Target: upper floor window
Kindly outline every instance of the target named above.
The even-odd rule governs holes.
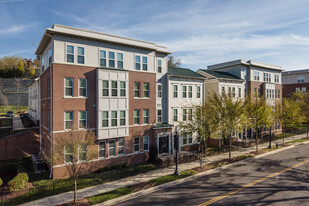
[[[52,47],[50,47],[48,51],[48,55],[49,59],[48,57],[49,63],[49,67],[51,65],[52,61]]]
[[[145,124],[149,124],[149,109],[144,109],[143,112],[143,123]]]
[[[162,73],[162,60],[158,60],[158,73]]]
[[[144,83],[144,97],[150,98],[149,97],[149,83]]]
[[[148,62],[147,57],[142,57],[143,65],[143,70],[146,71],[148,70]]]
[[[173,88],[173,96],[174,98],[178,98],[178,85],[174,85]]]
[[[162,110],[158,109],[160,110],[157,110],[157,123],[162,123]]]
[[[65,146],[64,151],[64,157],[66,158],[64,158],[66,163],[70,163],[73,162],[73,149],[72,145],[67,145],[69,146]]]
[[[221,94],[225,93],[225,87],[223,85],[221,88]]]
[[[78,47],[77,58],[77,63],[82,64],[84,64],[85,57],[84,56],[84,48],[82,47]]]
[[[271,82],[271,73],[268,73],[264,72],[264,81],[267,82]]]
[[[109,67],[113,67],[114,69],[115,65],[115,52],[109,52]]]
[[[246,80],[247,72],[246,68],[243,72],[244,76],[245,81]]]
[[[67,45],[67,62],[72,63],[74,63],[74,46],[70,45]]]
[[[135,68],[136,70],[140,70],[141,57],[136,55],[135,58]]]
[[[298,86],[296,89],[296,92],[299,92],[300,90],[300,88]]]
[[[103,88],[103,96],[109,96],[109,81],[105,80],[103,80],[103,86],[102,84]]]
[[[157,90],[158,94],[157,92],[158,96],[157,94],[158,98],[162,98],[162,86],[163,85],[159,84],[157,86]]]
[[[306,87],[302,87],[302,92],[306,93]]]
[[[188,97],[191,98],[192,98],[192,86],[188,86]]]
[[[121,53],[117,53],[117,67],[122,69],[123,67],[123,54]]]
[[[192,109],[188,109],[188,120],[192,120],[193,116],[193,114]]]
[[[88,96],[87,95],[87,80],[85,79],[79,79],[79,96],[84,97]]]
[[[259,79],[260,73],[258,71],[254,71],[254,80],[259,81]]]
[[[197,86],[197,98],[201,98],[201,87],[199,86]]]
[[[41,59],[41,72],[44,72],[44,68],[45,64],[44,61],[45,63],[44,58],[43,56]]]
[[[118,86],[117,81],[112,81],[112,96],[117,96],[118,94]]]
[[[173,109],[173,121],[178,121],[178,109]]]
[[[65,96],[73,96],[73,78],[65,78]]]
[[[139,82],[135,82],[134,85],[134,97],[140,97],[140,83]]]
[[[298,76],[297,78],[297,82],[300,83],[304,83],[305,77],[306,76]]]
[[[232,97],[236,97],[236,88],[234,87],[232,87]]]
[[[143,151],[148,151],[149,149],[149,136],[144,136],[143,139]]]
[[[102,127],[108,127],[108,111],[103,111],[102,114]]]
[[[65,112],[65,129],[71,129],[73,125],[73,111],[69,111]]]
[[[138,110],[134,110],[134,124],[140,124],[140,111]]]
[[[187,86],[183,86],[183,98],[186,98],[187,96]]]
[[[139,152],[140,150],[140,137],[135,137],[134,140],[134,152]]]
[[[106,51],[102,50],[100,50],[100,66],[102,67],[106,67]]]
[[[117,126],[117,111],[112,111],[111,114],[111,126]]]
[[[124,153],[124,138],[121,138],[117,140],[118,146],[118,155],[123,155]]]
[[[279,74],[275,74],[275,83],[279,83]]]
[[[120,83],[120,95],[121,97],[125,97],[126,95],[126,82],[122,81]]]
[[[85,111],[79,111],[79,128],[86,128],[87,126],[87,112]]]
[[[238,88],[238,97],[241,97],[241,88]]]
[[[120,111],[120,126],[125,126],[126,124],[126,112],[124,111]]]
[[[183,121],[187,121],[187,109],[183,109]]]

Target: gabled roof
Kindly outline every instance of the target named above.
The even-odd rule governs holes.
[[[217,71],[212,70],[200,69],[200,71],[204,72],[215,77],[215,78],[222,79],[227,79],[240,80],[244,80],[240,78],[227,72]]]
[[[171,76],[179,77],[196,78],[201,79],[205,79],[205,77],[201,75],[196,72],[195,72],[190,69],[184,68],[173,67],[169,67],[168,70],[168,74]]]

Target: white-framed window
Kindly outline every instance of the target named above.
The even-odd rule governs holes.
[[[107,66],[106,63],[106,51],[102,50],[100,50],[100,55],[99,53],[100,57],[100,66],[102,67],[106,67]]]
[[[199,86],[195,87],[197,88],[197,98],[201,98],[201,87]]]
[[[221,88],[221,94],[225,93],[225,87],[223,85]]]
[[[264,72],[264,81],[267,82],[271,82],[271,73]]]
[[[67,62],[70,63],[74,63],[74,46],[70,45],[67,45]]]
[[[188,143],[188,135],[187,134],[183,134],[182,136],[183,142],[182,143],[183,145],[187,145]]]
[[[98,144],[98,151],[99,149],[98,154],[99,158],[105,158],[106,156],[106,142],[104,141],[99,141]]]
[[[79,96],[82,97],[87,97],[87,79],[79,79]]]
[[[123,53],[117,53],[117,68],[121,68],[122,70],[123,66]]]
[[[140,110],[134,110],[134,124],[140,124]]]
[[[238,97],[241,97],[241,88],[238,88]]]
[[[178,121],[178,109],[173,109],[173,121]]]
[[[125,97],[126,95],[126,82],[122,81],[120,83],[120,95],[121,97]]]
[[[134,150],[135,154],[136,152],[140,152],[140,137],[134,137]]]
[[[77,50],[77,63],[80,64],[84,64],[85,63],[84,48],[85,47],[78,47]]]
[[[80,130],[82,128],[86,128],[87,126],[87,111],[79,111],[79,126]]]
[[[78,150],[79,148],[79,158],[78,160],[79,162],[86,161],[87,157],[87,145],[85,144],[80,144]]]
[[[115,127],[116,125],[117,127],[117,111],[112,111],[111,114],[111,126]]]
[[[149,109],[144,109],[143,112],[143,123],[145,124],[149,124]]]
[[[306,93],[306,87],[302,87],[302,92],[305,93]]]
[[[73,125],[73,115],[74,115],[73,111],[66,111],[65,114],[65,129],[71,129]]]
[[[65,163],[72,163],[73,161],[73,147],[69,145],[67,146],[65,146],[64,149],[64,159]]]
[[[160,109],[158,110],[157,111],[157,123],[162,123],[162,110]]]
[[[174,98],[178,98],[178,85],[173,85],[173,96]]]
[[[187,109],[183,109],[183,121],[187,121]]]
[[[140,70],[141,68],[141,57],[137,55],[135,57],[135,70]]]
[[[188,138],[189,144],[192,144],[193,143],[193,139],[192,134],[189,134]]]
[[[306,76],[298,76],[297,78],[297,82],[300,83],[304,83],[305,77]]]
[[[142,60],[143,65],[142,68],[143,66],[143,71],[147,71],[148,69],[148,61],[147,57],[144,57],[143,55]]]
[[[243,72],[244,76],[245,81],[246,80],[247,72],[246,68]]]
[[[109,51],[109,67],[115,68],[115,52]]]
[[[115,140],[109,140],[108,143],[109,144],[108,147],[108,155],[111,156],[115,156]]]
[[[118,94],[118,83],[119,82],[115,81],[110,82],[112,83],[112,89],[111,87],[112,92],[111,90],[112,96],[116,96],[117,98]]]
[[[138,97],[139,99],[140,95],[140,83],[139,82],[135,82],[134,85],[134,97]]]
[[[109,96],[109,81],[105,80],[103,80],[102,89],[103,87],[102,94],[104,96]]]
[[[44,72],[44,68],[45,64],[44,57],[42,57],[41,60],[41,72],[43,73]]]
[[[298,86],[296,89],[296,92],[299,92],[300,90],[300,88]]]
[[[162,60],[158,60],[158,73],[162,73]]]
[[[255,81],[259,81],[260,79],[260,77],[259,79],[260,75],[259,71],[254,71],[254,79]]]
[[[64,78],[65,82],[65,96],[69,96],[72,97],[73,95],[73,80],[74,82],[73,78]]]
[[[124,153],[124,147],[125,141],[124,143],[124,138],[121,138],[117,140],[118,146],[117,144],[118,148],[118,155],[123,155]]]
[[[149,83],[144,83],[144,97],[150,98],[149,97]]]
[[[191,108],[189,109],[188,110],[188,120],[192,120],[193,116],[193,113]]]
[[[109,118],[108,111],[103,111],[102,114],[102,127],[108,127],[109,123]]]
[[[275,74],[275,83],[279,83],[279,74]]]
[[[192,98],[193,94],[192,96],[192,86],[188,86],[188,98]]]
[[[148,151],[149,149],[149,136],[144,136],[143,139],[143,151]]]
[[[236,97],[236,88],[234,87],[232,87],[232,97]]]
[[[120,126],[125,126],[126,124],[126,111],[120,111]]]
[[[158,84],[157,87],[157,96],[158,98],[162,98],[162,84]]]
[[[182,88],[183,88],[182,92],[183,90],[183,98],[187,98],[187,86],[183,86]]]
[[[52,47],[50,47],[48,51],[48,54],[49,66],[51,66],[52,60]]]

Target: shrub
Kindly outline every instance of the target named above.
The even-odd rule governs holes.
[[[3,184],[3,181],[0,176],[0,186],[4,185]]]
[[[9,189],[11,192],[20,190],[21,189],[25,187],[26,187],[28,180],[29,182],[29,177],[26,170],[23,166],[19,165],[17,168],[17,174],[13,179],[9,181],[7,185],[8,185]]]
[[[126,167],[126,163],[120,163],[122,164],[117,164],[101,168],[96,171],[96,173],[99,173],[112,170],[124,168]]]
[[[149,153],[149,161],[153,163],[155,163],[157,160],[158,152],[157,147],[154,143],[153,145],[151,145]]]

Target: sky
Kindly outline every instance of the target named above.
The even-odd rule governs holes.
[[[152,1],[146,0],[19,0],[0,0],[0,57],[15,55],[34,59],[36,49],[46,28],[51,28],[54,23],[108,33],[153,42],[160,45],[168,47],[175,57],[182,59],[182,67],[190,68],[194,70],[205,69],[209,65],[240,59],[251,60],[280,66],[285,70],[304,69],[309,68],[309,1],[305,0],[197,0],[158,0]]]

